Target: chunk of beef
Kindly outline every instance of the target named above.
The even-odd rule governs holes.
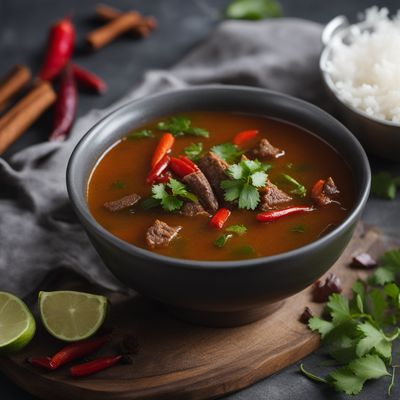
[[[312,192],[312,198],[317,205],[318,206],[325,206],[329,204],[333,201],[332,197],[337,194],[340,193],[336,185],[331,177],[329,177],[324,183],[320,192],[315,193],[315,191]]]
[[[224,192],[220,185],[222,181],[228,179],[225,171],[230,165],[212,152],[208,152],[199,162],[199,168],[204,174],[208,180],[214,192],[218,199],[222,202],[224,201]]]
[[[267,180],[266,186],[260,190],[260,202],[259,206],[260,210],[265,211],[275,208],[281,204],[291,201],[292,197]]]
[[[112,212],[115,212],[126,209],[135,205],[141,198],[141,196],[135,193],[128,195],[121,198],[117,200],[104,203],[104,207],[108,210]]]
[[[206,211],[204,209],[202,205],[198,202],[186,202],[183,206],[180,211],[180,215],[181,214],[188,217],[203,216],[209,216],[210,214]]]
[[[207,211],[213,215],[218,209],[218,202],[210,185],[206,177],[201,170],[199,170],[187,175],[183,178],[183,182],[188,186],[191,192],[195,194],[198,198],[200,203],[204,208]]]
[[[168,246],[171,241],[176,237],[178,233],[182,228],[181,226],[176,226],[172,227],[160,220],[156,220],[153,225],[149,227],[146,233],[146,240],[147,246],[151,249],[158,247]]]
[[[257,144],[254,148],[249,151],[250,155],[256,158],[276,158],[280,157],[284,155],[284,151],[275,147],[265,138],[262,138]]]

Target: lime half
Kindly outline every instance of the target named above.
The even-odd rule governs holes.
[[[41,291],[39,294],[39,308],[42,321],[45,327],[50,334],[59,339],[66,341],[78,341],[90,337],[100,328],[104,321],[107,310],[107,298],[103,296],[95,295],[87,293],[72,291],[63,291],[45,292]]]
[[[25,303],[15,296],[7,292],[0,292],[0,353],[7,354],[20,350],[28,344],[34,336],[36,328],[35,320]]]

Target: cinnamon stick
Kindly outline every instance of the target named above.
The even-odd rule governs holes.
[[[2,154],[14,141],[18,139],[35,120],[56,100],[56,95],[51,85],[46,81],[39,81],[27,94],[8,111],[5,115],[0,118],[0,154]]]
[[[0,85],[0,109],[17,93],[30,81],[31,77],[30,70],[26,66],[17,64],[13,67],[3,79]]]
[[[103,26],[91,32],[87,35],[86,39],[90,46],[94,49],[99,49],[103,47],[112,41],[119,36],[128,31],[134,26],[140,24],[142,18],[140,14],[133,12],[127,12],[120,15]]]
[[[155,18],[150,16],[148,17],[143,16],[136,12],[138,14],[141,16],[141,20],[139,24],[132,27],[129,31],[130,32],[136,35],[138,34],[143,37],[148,36],[150,32],[156,28],[156,22]],[[103,21],[109,21],[113,20],[122,14],[122,12],[112,7],[105,5],[101,4],[96,7],[96,15]]]

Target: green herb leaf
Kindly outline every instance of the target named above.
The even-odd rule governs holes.
[[[342,367],[330,373],[328,377],[331,384],[337,391],[341,391],[347,394],[352,395],[358,394],[362,390],[365,380],[354,374],[354,372],[347,367]]]
[[[144,210],[148,210],[159,206],[161,205],[161,201],[152,197],[148,197],[150,198],[147,198],[141,202],[141,206]]]
[[[377,355],[370,354],[358,359],[352,361],[349,365],[349,369],[360,378],[367,380],[370,379],[376,379],[381,377],[390,375],[383,360]]]
[[[216,155],[224,160],[228,163],[233,163],[240,158],[243,153],[243,152],[238,149],[234,144],[227,142],[229,143],[225,143],[213,146],[210,150]]]
[[[114,189],[123,189],[127,186],[126,185],[123,181],[119,180],[114,181],[111,185],[111,187]]]
[[[334,329],[334,325],[333,323],[322,319],[318,317],[312,317],[308,322],[308,327],[313,331],[317,331],[321,336],[321,338],[323,338]]]
[[[260,200],[260,196],[258,191],[256,187],[254,187],[247,183],[245,183],[241,191],[238,204],[239,208],[246,209],[254,210],[257,206]]]
[[[197,196],[187,191],[186,186],[182,183],[175,179],[171,178],[170,178],[168,183],[167,186],[171,189],[173,197],[174,196],[179,196],[188,200],[195,202],[198,200]]]
[[[177,117],[172,117],[167,121],[162,121],[157,124],[157,128],[162,131],[166,131],[170,132],[173,136],[178,137],[182,136],[187,135],[209,138],[209,132],[204,129],[196,127],[192,127],[192,121],[188,118],[184,116],[175,116]]]
[[[396,195],[397,187],[400,183],[399,178],[395,178],[387,172],[381,172],[372,176],[371,192],[374,196],[382,198],[391,200],[395,199]]]
[[[365,355],[374,349],[384,357],[388,359],[391,355],[391,346],[389,342],[386,338],[384,333],[379,329],[375,327],[369,322],[365,322],[358,325],[357,328],[362,335],[362,339],[358,342],[356,350],[357,356],[361,357]],[[381,346],[381,342],[389,343],[389,347],[385,345]],[[384,354],[381,353],[383,350]]]
[[[298,224],[300,225],[295,225],[294,227],[290,229],[291,232],[298,233],[304,233],[305,231],[305,226],[302,224]]]
[[[229,18],[236,19],[258,20],[261,19],[275,17],[281,17],[283,14],[281,6],[277,0],[235,0],[227,7],[226,13]]]
[[[143,130],[136,131],[132,133],[130,133],[127,137],[127,139],[132,140],[134,140],[142,138],[153,138],[155,137],[152,131],[147,129],[143,129]]]
[[[393,282],[395,279],[395,275],[400,272],[400,249],[395,249],[386,252],[380,261],[381,267],[377,268],[375,272],[371,278],[371,282],[379,285],[383,285],[389,282]]]
[[[243,225],[231,225],[224,230],[227,232],[234,233],[238,235],[242,235],[247,232],[247,228]]]
[[[184,148],[184,154],[190,159],[194,161],[196,161],[199,159],[200,159],[201,154],[203,151],[203,143],[201,142],[197,143],[193,143],[190,145]]]
[[[281,174],[281,178],[286,182],[290,184],[295,187],[295,188],[290,191],[290,193],[298,195],[300,197],[305,197],[307,194],[307,190],[304,185],[301,184],[296,180],[294,178],[287,174]]]
[[[214,241],[214,245],[219,248],[221,248],[225,246],[228,241],[233,235],[231,234],[222,234]]]
[[[327,305],[327,308],[330,312],[331,317],[333,325],[338,325],[350,319],[351,317],[349,306],[349,301],[343,296],[334,292],[329,298]]]

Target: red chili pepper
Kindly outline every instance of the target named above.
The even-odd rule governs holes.
[[[196,169],[180,159],[179,158],[171,157],[170,168],[179,178],[184,178],[185,176],[190,174],[196,171]]]
[[[110,367],[120,362],[123,357],[120,354],[115,356],[110,356],[101,358],[71,367],[70,370],[70,375],[73,377],[82,377],[90,375]]]
[[[233,139],[233,143],[238,146],[241,146],[243,143],[252,139],[257,135],[258,135],[259,131],[257,130],[248,130],[240,132],[239,133],[235,135]]]
[[[29,357],[27,360],[27,362],[34,366],[36,366],[49,370],[54,370],[54,368],[51,363],[51,358],[49,357]]]
[[[197,170],[199,169],[197,165],[191,160],[185,156],[181,155],[179,157],[180,161],[181,160],[187,164],[194,169]]]
[[[55,24],[50,29],[46,54],[44,63],[39,73],[39,77],[43,80],[52,80],[58,75],[67,63],[71,56],[73,51],[75,39],[75,30],[70,18],[66,17]]]
[[[166,169],[170,163],[171,158],[166,153],[160,160],[152,169],[149,174],[147,178],[147,183],[150,184],[154,183],[157,179],[161,177],[162,174]]]
[[[77,91],[74,77],[71,66],[67,65],[61,78],[58,94],[55,106],[54,128],[49,138],[52,141],[65,139],[65,138],[70,130],[75,118],[77,103]]]
[[[51,357],[51,361],[50,362],[53,368],[56,369],[65,364],[72,361],[90,354],[102,347],[105,343],[109,341],[111,337],[108,335],[95,338],[81,341],[73,343],[65,347]]]
[[[311,196],[312,198],[316,198],[321,195],[322,191],[326,181],[323,179],[318,179],[320,180],[316,181],[312,188],[311,192]]]
[[[90,71],[74,64],[72,66],[74,76],[78,83],[85,87],[86,87],[95,91],[98,93],[103,93],[107,90],[107,86],[105,82],[98,76]]]
[[[171,176],[171,175],[167,170],[166,172],[162,174],[157,178],[155,179],[155,183],[166,183],[170,180]]]
[[[151,165],[153,169],[157,163],[167,154],[169,153],[175,141],[175,140],[174,136],[170,133],[164,133],[159,142],[155,150],[152,160]]]
[[[225,208],[220,208],[214,215],[210,220],[209,224],[214,227],[220,229],[221,229],[231,214],[231,211]]]
[[[277,210],[273,210],[257,214],[256,218],[257,218],[258,221],[263,222],[271,222],[286,216],[288,215],[305,212],[312,211],[314,210],[314,208],[307,206],[291,206],[293,207],[288,207],[283,209]]]

